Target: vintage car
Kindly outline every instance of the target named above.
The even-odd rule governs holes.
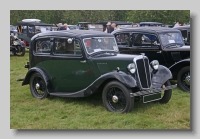
[[[88,30],[88,24],[91,24],[91,22],[78,22],[77,27],[78,25],[79,30]]]
[[[51,27],[54,25],[50,24],[44,23],[37,21],[37,23],[34,19],[33,22],[31,19],[27,19],[25,20],[24,20],[17,22],[18,38],[23,40],[26,46],[29,47],[29,43],[30,43],[32,37],[36,34],[42,32],[51,31],[52,29]],[[25,21],[27,22],[24,22]]]
[[[120,53],[129,54],[138,54],[143,53],[148,57],[150,61],[154,60],[158,60],[160,64],[161,64],[169,68],[172,73],[173,77],[173,80],[177,80],[178,87],[184,91],[190,91],[190,46],[185,46],[184,42],[183,41],[182,36],[180,31],[172,28],[158,27],[141,27],[137,28],[130,28],[117,30],[111,33],[115,36],[120,52]]]
[[[190,25],[185,25],[187,26],[180,26],[174,27],[172,28],[177,29],[181,31],[183,39],[185,43],[185,45],[189,45],[190,47]]]
[[[69,30],[65,31],[56,31],[40,33],[32,37],[31,41],[31,45],[29,60],[25,66],[29,70],[24,78],[17,81],[23,81],[21,85],[30,85],[31,94],[38,99],[43,99],[49,96],[49,95],[63,97],[88,97],[95,93],[102,93],[103,104],[108,111],[123,113],[130,112],[134,105],[134,101],[139,100],[143,101],[143,103],[151,102],[152,101],[162,103],[166,103],[170,100],[172,93],[172,89],[176,87],[176,85],[171,85],[169,81],[172,77],[172,75],[169,69],[159,64],[158,60],[149,61],[148,57],[141,55],[136,55],[120,54],[117,45],[116,40],[113,35],[99,31],[85,30]]]

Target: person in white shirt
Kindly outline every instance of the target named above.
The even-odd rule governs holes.
[[[116,24],[114,23],[111,24],[111,26],[115,29],[113,30],[117,30]]]
[[[65,30],[70,30],[68,27],[68,26],[65,22],[64,27],[67,29]]]
[[[173,26],[175,27],[180,26],[179,22],[178,22]]]

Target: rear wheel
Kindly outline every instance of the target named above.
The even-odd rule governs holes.
[[[134,97],[130,97],[130,94],[132,91],[124,86],[123,84],[117,81],[111,81],[104,87],[102,95],[102,98],[104,106],[108,111],[112,112],[125,113],[129,112],[133,109],[134,103]]]
[[[15,55],[20,56],[24,56],[25,54],[25,47],[21,47],[20,45],[15,47],[17,47],[17,50],[15,51]]]
[[[33,74],[30,79],[30,89],[32,96],[39,99],[43,99],[49,96],[49,93],[48,95],[46,84],[43,78],[40,74],[36,72],[36,73]]]
[[[177,83],[179,88],[184,91],[187,92],[191,91],[190,90],[190,66],[187,66],[183,68],[179,71],[177,79],[178,83]]]

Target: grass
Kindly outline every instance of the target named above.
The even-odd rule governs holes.
[[[10,128],[13,129],[168,129],[166,130],[173,129],[190,129],[190,93],[183,92],[177,88],[173,90],[173,94],[171,99],[168,103],[163,105],[155,103],[150,103],[144,104],[140,102],[136,102],[133,111],[129,113],[125,114],[120,114],[108,112],[104,107],[101,98],[94,96],[89,97],[85,98],[68,98],[54,97],[52,96],[48,98],[43,100],[39,100],[33,97],[30,92],[29,85],[21,86],[21,82],[17,82],[15,79],[24,78],[27,72],[27,70],[24,66],[28,60],[28,51],[27,49],[24,57],[10,56]]]

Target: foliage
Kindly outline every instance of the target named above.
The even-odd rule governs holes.
[[[106,21],[110,20],[117,21],[126,21],[138,23],[144,21],[161,22],[165,24],[174,24],[174,22],[179,21],[179,23],[188,23],[190,19],[190,11],[188,10],[11,10],[10,13],[10,24],[15,25],[19,21],[23,19],[31,18],[35,19],[39,19],[43,22],[51,24],[55,23],[59,23],[76,24],[79,22],[90,22],[94,23],[100,21]]]

